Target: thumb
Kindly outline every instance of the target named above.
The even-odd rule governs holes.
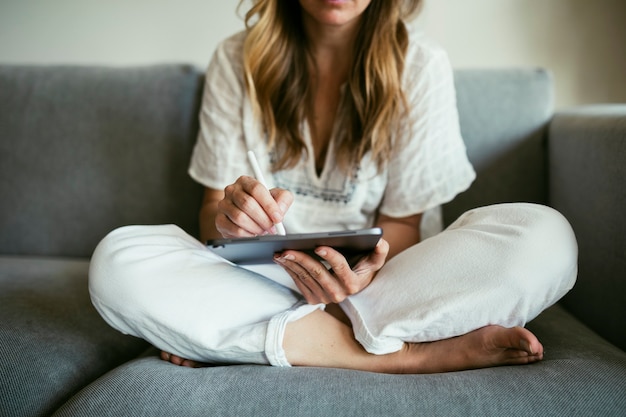
[[[353,269],[353,272],[358,273],[367,272],[365,271],[372,270],[376,271],[383,267],[389,251],[389,245],[387,241],[381,238],[378,242],[373,251],[368,255],[361,259]]]

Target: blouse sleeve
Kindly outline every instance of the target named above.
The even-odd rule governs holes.
[[[188,172],[193,179],[207,187],[215,189],[222,189],[233,182],[241,175],[247,172],[246,147],[242,121],[243,117],[244,90],[242,62],[242,35],[236,35],[219,44],[206,71],[202,102],[199,118],[200,127],[198,137],[193,152]]]
[[[475,173],[467,157],[465,145],[461,137],[452,69],[445,51],[437,47],[420,47],[407,62],[405,69],[405,92],[409,108],[409,120],[394,146],[394,150],[388,168],[388,184],[379,210],[382,214],[394,217],[403,217],[424,212],[451,200],[459,193],[467,189],[475,178]]]

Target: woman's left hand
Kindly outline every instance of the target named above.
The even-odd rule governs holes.
[[[330,265],[331,269],[327,269],[321,262],[302,252],[296,251],[286,251],[274,257],[275,262],[283,266],[292,278],[307,302],[311,304],[320,304],[339,303],[349,296],[357,293],[367,287],[384,264],[389,250],[389,244],[381,238],[372,252],[360,260],[352,269],[343,255],[330,247],[319,247],[315,250],[316,254]]]

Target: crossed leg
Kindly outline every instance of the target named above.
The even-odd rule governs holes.
[[[288,363],[298,366],[333,367],[391,373],[428,373],[463,370],[495,366],[533,363],[543,359],[543,347],[535,335],[521,326],[559,299],[574,285],[576,274],[576,241],[570,226],[560,214],[545,207],[517,204],[496,206],[473,210],[461,217],[443,233],[407,250],[389,262],[369,287],[342,304],[355,326],[354,330],[345,316],[329,310],[313,312],[299,319],[286,324],[282,345]],[[361,321],[367,323],[367,330],[380,340],[380,336],[392,335],[398,340],[438,340],[433,342],[401,343],[388,350],[380,349],[364,337]],[[177,365],[198,366],[202,364],[163,352],[162,357]],[[454,322],[454,331],[436,326],[440,317],[464,317]],[[378,355],[369,353],[355,338],[355,334],[367,344],[370,352],[395,352]],[[406,338],[397,335],[399,330],[409,328]],[[498,305],[489,311],[484,311],[484,305]],[[429,337],[414,337],[425,330]],[[419,306],[418,314],[413,314],[412,306]],[[379,320],[380,317],[394,317],[391,321]],[[450,263],[450,254],[454,254],[455,262]],[[381,294],[392,301],[381,301]],[[478,328],[483,324],[500,323]],[[355,310],[360,316],[354,321]],[[466,265],[459,269],[453,265]]]
[[[387,373],[432,373],[464,370],[504,365],[529,364],[543,359],[543,347],[537,338],[529,331],[521,327],[507,328],[495,325],[487,326],[458,337],[425,343],[405,343],[400,351],[384,355],[369,354],[355,339],[351,327],[339,318],[323,311],[319,310],[287,325],[283,345],[288,361],[295,366],[309,366],[342,368]],[[162,352],[161,358],[177,365],[191,367],[200,367],[204,364]]]
[[[322,311],[317,311],[287,326],[285,334],[284,347],[288,359],[292,365],[345,368],[387,373],[431,373],[463,370],[503,365],[525,364],[540,361],[543,357],[543,347],[535,336],[529,331],[521,327],[507,328],[495,325],[484,327],[461,336],[429,343],[405,343],[399,352],[383,355],[374,355],[366,352],[354,338],[351,328],[336,318]]]

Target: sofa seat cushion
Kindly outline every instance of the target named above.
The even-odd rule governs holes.
[[[138,339],[122,335],[110,328],[100,317],[90,303],[87,286],[88,260],[0,256],[0,350],[2,357],[0,372],[0,414],[14,416],[49,415],[80,389],[111,369],[135,357],[147,347],[146,343]]]
[[[544,313],[529,326],[543,341],[547,353],[544,361],[538,364],[429,375],[388,375],[336,369],[306,368],[275,368],[255,365],[221,366],[197,369],[182,368],[159,360],[156,354],[134,360],[110,372],[83,390],[60,409],[54,416],[168,416],[173,415],[196,416],[371,416],[441,415],[450,416],[559,415],[566,416],[615,415],[625,411],[626,353],[606,342],[580,323],[560,307],[553,307]]]

